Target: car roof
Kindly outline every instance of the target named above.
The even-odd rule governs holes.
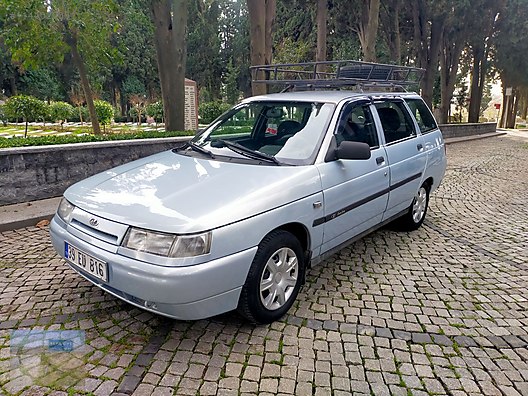
[[[336,104],[344,100],[362,97],[376,97],[409,96],[418,97],[420,96],[413,92],[378,92],[372,91],[364,92],[341,90],[324,91],[320,90],[313,91],[308,91],[288,92],[263,95],[248,98],[243,102],[264,101],[284,101],[319,102],[332,103]]]

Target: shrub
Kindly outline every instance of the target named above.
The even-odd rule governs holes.
[[[103,126],[103,130],[106,131],[105,126],[112,123],[114,114],[114,110],[113,106],[109,103],[105,101],[101,100],[95,100],[94,103],[96,113],[98,120]]]
[[[142,111],[141,114],[141,118],[139,121],[138,116],[138,108],[136,107],[131,107],[128,112],[129,117],[132,119],[132,122],[136,122],[138,123],[143,122],[143,120],[145,119],[145,115]]]
[[[0,122],[2,122],[3,126],[7,126],[7,118],[5,114],[4,107],[4,105],[0,105]]]
[[[90,134],[82,135],[66,135],[62,136],[54,135],[35,137],[22,138],[18,137],[8,138],[0,138],[0,149],[3,148],[27,146],[36,146],[88,142],[105,141],[156,138],[186,136],[191,137],[195,135],[189,131],[174,131],[170,132],[160,131],[139,131],[141,132],[97,135]]]
[[[163,107],[163,103],[160,101],[156,101],[158,102],[151,103],[147,105],[146,110],[146,114],[151,117],[153,117],[156,123],[164,121],[163,120],[164,112]]]
[[[68,103],[64,102],[52,102],[49,107],[49,111],[52,121],[61,121],[61,128],[63,128],[63,124],[74,115],[75,110],[74,110],[73,106]]]
[[[211,102],[206,102],[199,105],[199,112],[200,122],[208,124],[210,123],[226,111],[230,109],[232,105],[219,101],[215,101]]]
[[[42,119],[46,116],[46,110],[47,104],[44,102],[32,96],[20,95],[14,96],[7,99],[4,106],[4,110],[8,118],[23,119],[25,126],[25,133],[24,137],[27,137],[28,123],[30,121]]]

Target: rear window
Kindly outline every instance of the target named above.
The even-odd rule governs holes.
[[[429,109],[425,103],[420,99],[407,99],[405,100],[414,116],[417,122],[422,133],[430,132],[438,128],[435,120]]]

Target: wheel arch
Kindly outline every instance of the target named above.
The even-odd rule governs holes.
[[[304,224],[295,222],[282,225],[271,232],[278,230],[283,230],[288,232],[295,236],[299,241],[305,254],[305,265],[309,265],[310,260],[311,256],[311,238],[308,230]]]
[[[434,180],[432,176],[429,176],[428,178],[424,180],[423,184],[428,186],[428,190],[430,192],[434,182]]]

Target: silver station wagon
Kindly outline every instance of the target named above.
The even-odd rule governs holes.
[[[183,146],[120,166],[77,183],[66,191],[51,225],[53,246],[72,268],[89,281],[111,294],[141,308],[173,318],[188,320],[204,318],[236,309],[253,323],[269,323],[282,317],[293,304],[304,281],[306,271],[344,246],[387,223],[395,222],[404,230],[415,230],[424,222],[430,193],[437,188],[444,175],[446,164],[444,141],[431,112],[418,94],[403,92],[360,93],[349,91],[306,91],[273,94],[246,99],[218,119]]]

